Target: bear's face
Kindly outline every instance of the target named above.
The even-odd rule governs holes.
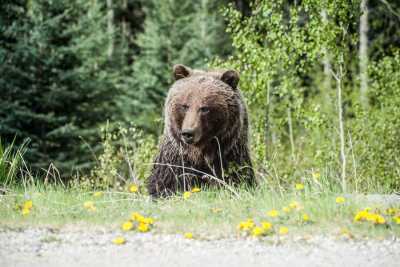
[[[237,83],[239,78],[236,72],[230,71],[220,73],[216,72],[208,72],[194,71],[182,65],[179,65],[174,67],[174,75],[177,80],[170,90],[166,106],[167,124],[174,138],[178,141],[188,145],[197,146],[203,146],[208,144],[212,138],[220,137],[234,121],[240,119],[240,105],[238,102],[238,93],[236,89]]]

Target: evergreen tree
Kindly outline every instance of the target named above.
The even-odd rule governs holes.
[[[69,176],[72,170],[83,170],[91,166],[93,159],[91,150],[95,151],[98,140],[98,129],[101,124],[112,118],[112,114],[118,114],[113,100],[118,93],[116,87],[113,83],[117,78],[105,53],[109,38],[104,30],[107,24],[104,20],[102,4],[95,1],[90,2],[78,0],[69,2],[58,0],[49,2],[45,0],[19,1],[19,7],[12,3],[7,11],[3,9],[1,13],[16,9],[19,13],[13,21],[9,20],[2,29],[1,35],[9,35],[10,42],[1,44],[2,53],[0,82],[2,94],[0,106],[1,122],[0,135],[10,142],[16,134],[18,140],[30,139],[31,143],[26,159],[36,170],[48,167],[53,162],[63,176]],[[14,29],[18,23],[28,28],[20,36],[14,37],[19,31]]]

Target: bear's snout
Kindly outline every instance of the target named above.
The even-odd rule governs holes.
[[[184,129],[181,134],[183,141],[188,144],[193,144],[194,140],[195,133],[194,129]]]

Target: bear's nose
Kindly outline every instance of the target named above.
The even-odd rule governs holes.
[[[183,130],[181,134],[184,141],[189,144],[193,142],[194,136],[194,130],[192,129],[186,129],[184,130]]]

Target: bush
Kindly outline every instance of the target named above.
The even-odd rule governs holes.
[[[121,126],[113,130],[108,125],[101,130],[102,134],[102,142],[101,144],[102,150],[101,154],[97,157],[95,166],[89,175],[82,177],[76,181],[71,181],[74,183],[78,182],[80,186],[101,189],[113,188],[119,190],[123,190],[125,186],[130,184],[143,185],[150,171],[152,161],[156,151],[156,140],[150,135],[145,135],[140,131],[133,127],[129,128],[125,128]]]

